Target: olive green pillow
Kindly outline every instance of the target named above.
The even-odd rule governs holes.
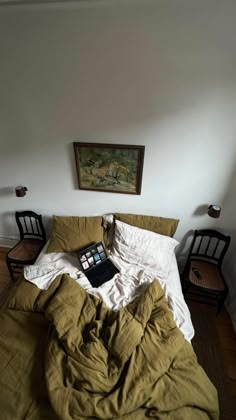
[[[168,236],[173,237],[176,231],[179,221],[178,219],[167,218],[154,216],[140,215],[120,213],[115,213],[114,216],[116,219],[127,224],[143,229],[149,230],[154,232],[160,234]]]
[[[93,243],[103,241],[103,237],[102,216],[88,217],[64,216],[53,216],[53,223],[52,232],[48,248],[46,253],[57,252],[74,252],[78,250],[86,247]]]

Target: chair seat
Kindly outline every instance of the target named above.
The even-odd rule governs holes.
[[[30,238],[28,239],[24,239],[19,242],[8,254],[8,258],[16,261],[20,263],[21,262],[25,262],[32,261],[35,259],[45,243],[42,240]]]
[[[196,260],[192,260],[190,264],[189,279],[191,283],[200,287],[217,291],[224,291],[225,289],[224,281],[223,281],[220,273],[216,265],[214,264],[203,261]],[[197,269],[197,275],[199,272],[199,276],[195,275],[193,269]]]

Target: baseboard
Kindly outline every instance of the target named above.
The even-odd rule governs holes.
[[[0,237],[0,246],[4,247],[11,248],[16,244],[19,239],[14,238]]]

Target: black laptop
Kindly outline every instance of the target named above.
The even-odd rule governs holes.
[[[118,268],[117,268],[107,256],[104,245],[101,241],[97,243],[84,249],[79,252],[79,258],[83,271],[93,287],[98,287],[112,278],[115,274],[119,272]]]

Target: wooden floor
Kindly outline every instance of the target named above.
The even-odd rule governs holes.
[[[231,320],[227,312],[224,310],[216,319],[216,324],[224,359],[225,366],[230,385],[231,391],[236,400],[236,334],[233,328]],[[235,414],[235,420],[236,418],[236,412]]]
[[[214,315],[210,318],[210,321],[215,324],[211,326],[216,328],[218,335],[220,347],[220,351],[223,356],[224,364],[226,373],[228,378],[228,382],[230,386],[231,392],[236,402],[236,334],[233,327],[232,322],[226,310],[223,308],[218,316],[215,315],[216,311],[215,307],[210,307],[200,303],[193,303],[187,301],[191,314],[193,323],[194,325],[194,318],[196,315],[196,311],[193,312],[193,305],[197,305],[200,311],[204,311],[205,315],[210,313]],[[234,417],[236,420],[236,412]]]
[[[220,420],[236,420],[236,335],[233,329],[231,321],[226,311],[222,310],[220,314],[216,317],[216,308],[212,306],[194,302],[187,300],[195,332],[192,342],[193,347],[197,356],[199,362],[218,391],[220,411]]]
[[[218,334],[220,346],[221,354],[223,354],[226,376],[227,374],[227,382],[229,383],[232,394],[236,401],[236,335],[233,328],[230,318],[227,313],[225,309],[223,309],[220,314],[221,315],[211,317],[211,322],[215,324],[214,328],[216,327]],[[11,281],[5,261],[6,253],[8,252],[8,248],[0,247],[0,290],[6,289],[11,285]],[[195,311],[192,315],[193,323],[194,325],[194,317],[196,317],[196,305],[199,305],[199,311],[204,311],[204,305],[200,304],[194,304]],[[193,307],[190,302],[189,303],[190,313]],[[234,417],[236,420],[236,412]],[[209,311],[209,307],[207,310]]]

